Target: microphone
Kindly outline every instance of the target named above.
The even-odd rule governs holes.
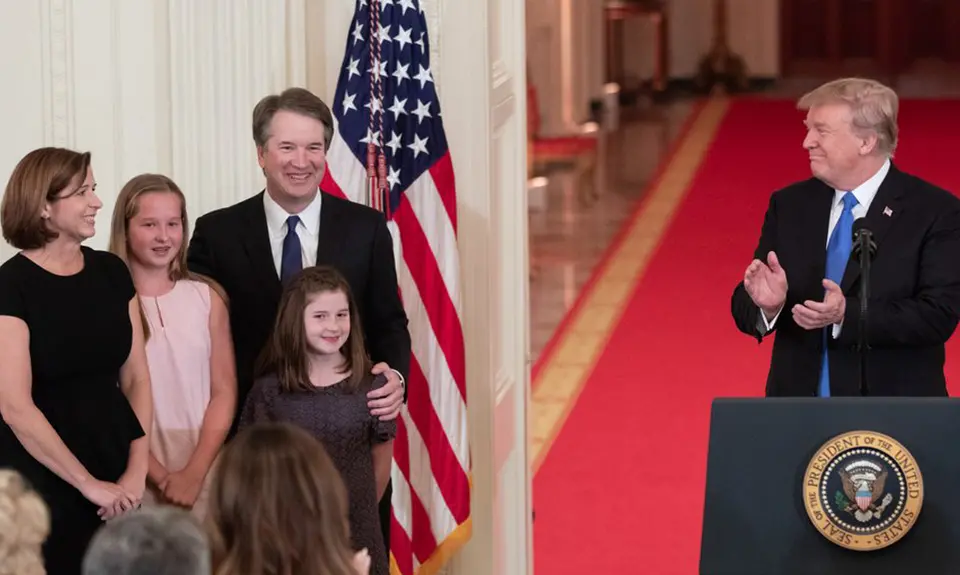
[[[869,344],[867,336],[868,304],[870,292],[870,281],[871,261],[877,249],[871,230],[867,228],[865,218],[858,218],[853,225],[853,236],[854,240],[852,250],[858,257],[861,274],[860,274],[859,297],[860,301],[858,327],[858,341],[857,346],[860,358],[859,383],[860,395],[865,396],[870,395],[867,376],[867,359],[869,348]]]
[[[866,226],[865,218],[859,218],[854,221],[853,228],[853,253],[858,254],[866,247],[870,257],[875,254],[877,247],[871,231]]]

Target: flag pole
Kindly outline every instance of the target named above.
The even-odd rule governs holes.
[[[366,166],[368,182],[367,189],[367,202],[369,206],[384,214],[389,220],[389,197],[386,176],[386,162],[384,154],[383,105],[383,90],[379,72],[381,60],[380,42],[376,35],[379,30],[380,0],[370,0],[370,13],[371,23],[368,33],[370,37],[370,117],[368,125],[368,133],[370,140],[367,144],[367,158]]]

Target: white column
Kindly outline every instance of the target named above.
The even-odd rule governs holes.
[[[590,100],[601,96],[605,73],[602,0],[526,0],[526,55],[525,66],[537,91],[542,136],[576,133],[589,116]]]
[[[540,135],[555,135],[569,132],[564,123],[564,96],[563,55],[562,43],[564,19],[560,10],[560,0],[525,0],[527,10],[525,27],[526,47],[526,57],[525,66],[529,76],[528,80],[535,86],[537,93],[537,106],[539,110]]]
[[[431,31],[431,39],[439,48],[439,93],[445,107],[443,113],[458,186],[462,270],[469,420],[473,475],[472,508],[473,538],[451,564],[450,573],[458,575],[516,575],[532,573],[530,472],[527,459],[528,351],[528,288],[526,178],[525,4],[514,0],[432,0],[424,4],[428,13],[437,5],[439,20]]]
[[[572,131],[576,131],[589,117],[591,99],[598,98],[602,95],[602,78],[605,73],[604,55],[602,50],[604,45],[603,12],[603,2],[596,0],[562,0],[562,11],[570,16],[567,25],[569,35],[562,48],[565,52],[565,64],[564,68],[566,104],[564,110],[564,123]]]
[[[699,62],[711,47],[713,26],[713,8],[714,0],[671,0],[667,3],[668,11],[668,73],[671,78],[694,78],[697,74]],[[623,36],[625,73],[641,79],[652,79],[655,63],[655,31],[652,22],[639,19],[631,19],[625,22]]]
[[[266,94],[306,82],[305,0],[82,0],[37,0],[0,3],[0,53],[4,54],[0,77],[7,88],[0,96],[10,131],[0,144],[0,176],[4,184],[17,161],[33,148],[52,145],[92,151],[95,175],[104,206],[98,218],[98,234],[88,244],[101,249],[106,247],[112,210],[118,190],[130,178],[142,172],[161,172],[173,178],[185,191],[192,220],[203,213],[249,196],[262,188],[264,178],[257,167],[251,131],[251,112],[257,100]],[[15,250],[4,244],[0,249],[0,259],[7,259]]]
[[[727,7],[728,36],[732,50],[743,58],[747,68],[748,75],[755,77],[774,78],[780,75],[780,66],[779,3],[766,0],[728,0]]]
[[[585,89],[584,98],[584,115],[589,109],[589,100],[603,97],[603,87],[606,82],[606,74],[605,55],[606,51],[605,24],[603,9],[604,0],[586,0],[580,4],[584,7],[583,23],[585,27],[584,38],[584,48],[580,53],[582,76]]]

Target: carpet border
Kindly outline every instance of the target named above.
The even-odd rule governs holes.
[[[564,338],[573,317],[579,313],[587,296],[593,289],[594,285],[605,270],[610,260],[622,244],[628,233],[649,202],[650,192],[658,186],[667,167],[672,162],[710,98],[702,98],[694,104],[677,135],[669,145],[663,159],[658,165],[637,200],[631,208],[631,213],[617,231],[595,265],[588,278],[575,298],[570,308],[560,321],[541,351],[531,370],[531,389],[536,388],[544,365],[551,359],[557,347],[558,342]]]
[[[530,415],[531,421],[530,460],[533,476],[537,473],[575,404],[600,356],[602,348],[618,324],[623,310],[643,274],[646,264],[655,252],[697,174],[731,103],[726,97],[701,100],[689,116],[683,128],[634,211],[614,238],[572,307],[561,322],[537,363],[532,374]]]

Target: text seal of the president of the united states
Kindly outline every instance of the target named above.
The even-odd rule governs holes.
[[[917,521],[921,509],[924,493],[922,475],[915,459],[905,447],[889,436],[871,431],[851,431],[832,438],[819,448],[808,465],[803,480],[803,500],[809,519],[821,534],[835,544],[857,551],[869,551],[884,548],[901,540]]]

